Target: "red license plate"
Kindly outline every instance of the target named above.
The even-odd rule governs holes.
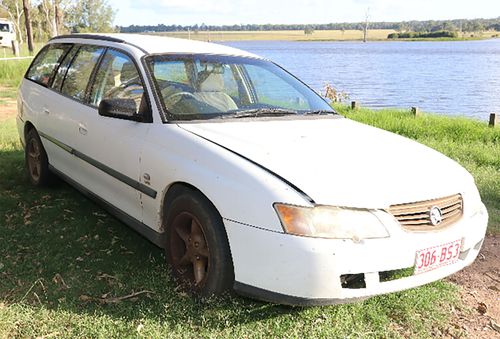
[[[446,265],[452,264],[458,261],[462,240],[457,240],[452,242],[417,251],[416,256],[415,274],[423,273]]]

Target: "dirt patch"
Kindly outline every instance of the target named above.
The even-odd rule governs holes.
[[[0,121],[4,121],[15,116],[17,113],[17,103],[15,99],[6,97],[0,97]],[[0,93],[6,93],[11,92],[14,90],[12,88],[0,86]]]
[[[460,295],[467,309],[455,309],[450,326],[456,330],[450,332],[456,335],[468,338],[500,338],[500,236],[495,236],[491,235],[487,236],[477,259],[472,265],[450,277],[448,280],[456,284],[460,287]]]

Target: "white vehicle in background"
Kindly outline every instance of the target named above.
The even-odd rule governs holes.
[[[446,277],[472,263],[480,250],[486,231],[488,215],[471,175],[457,163],[434,150],[409,139],[344,118],[335,112],[328,103],[302,82],[271,61],[238,49],[196,41],[141,35],[103,35],[86,34],[55,37],[36,56],[19,87],[17,129],[24,147],[29,178],[34,185],[45,185],[53,172],[69,182],[154,243],[164,248],[173,273],[180,283],[203,295],[218,294],[232,289],[241,294],[278,303],[298,305],[315,305],[341,303],[418,286]]]
[[[0,19],[0,47],[5,47],[9,48],[12,47],[12,41],[15,40],[15,35],[14,26],[12,22],[4,19]]]

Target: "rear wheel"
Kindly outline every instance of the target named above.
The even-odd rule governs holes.
[[[51,173],[49,169],[48,158],[45,150],[38,134],[35,129],[31,129],[26,135],[25,158],[26,167],[29,179],[32,184],[36,186],[45,186],[49,184],[51,180]]]
[[[228,243],[222,219],[210,201],[200,193],[194,190],[186,188],[176,189],[176,195],[168,202],[169,206],[166,215],[166,228],[167,233],[166,256],[176,279],[181,285],[192,293],[204,296],[221,294],[231,288],[234,280],[234,272]]]

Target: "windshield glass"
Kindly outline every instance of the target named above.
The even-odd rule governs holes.
[[[333,113],[332,108],[318,95],[297,79],[270,61],[245,57],[210,55],[161,55],[148,58],[147,63],[154,80],[159,97],[170,118],[177,120],[196,120],[218,118],[229,118],[310,114]]]
[[[0,32],[9,32],[10,30],[10,29],[9,25],[4,23],[0,23]]]

